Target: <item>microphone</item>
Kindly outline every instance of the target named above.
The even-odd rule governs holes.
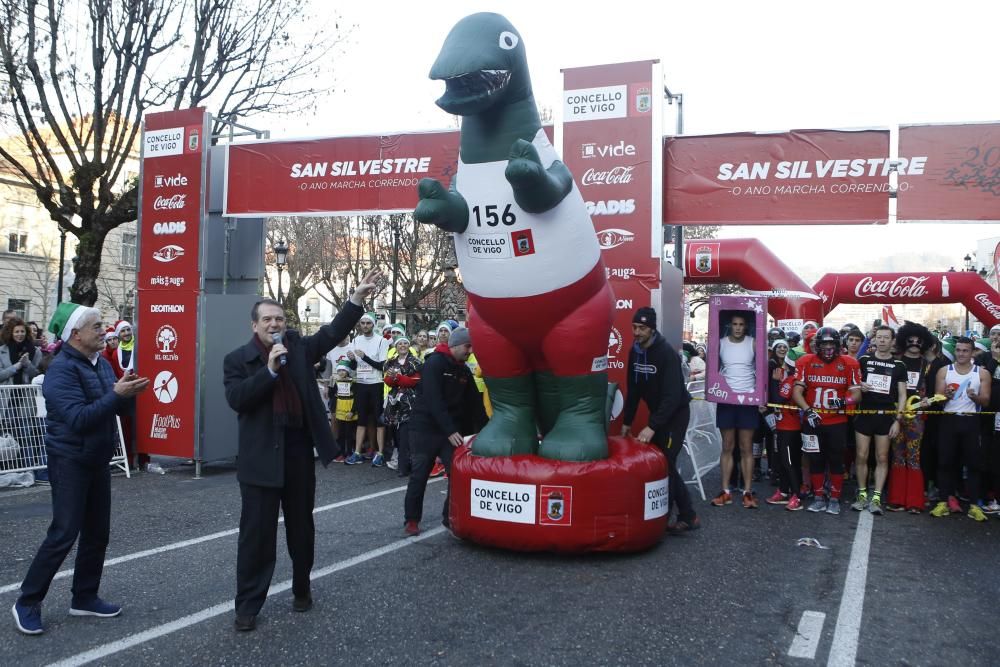
[[[282,341],[282,334],[276,332],[271,335],[273,344],[280,344]],[[287,354],[280,354],[279,361],[281,366],[285,366],[287,363]]]

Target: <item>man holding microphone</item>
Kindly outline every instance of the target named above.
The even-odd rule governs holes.
[[[313,366],[349,334],[363,313],[363,303],[376,289],[382,273],[374,269],[365,276],[335,319],[312,336],[301,336],[297,331],[287,330],[283,306],[267,298],[253,305],[251,315],[252,340],[227,355],[224,361],[224,381],[227,401],[239,418],[237,473],[242,499],[237,558],[236,631],[254,631],[257,616],[266,598],[276,562],[276,543],[279,508],[284,512],[287,544],[293,567],[293,611],[306,612],[313,606],[309,578],[313,563],[315,531],[312,516],[315,492],[314,446],[325,467],[336,457],[335,445],[315,380]]]

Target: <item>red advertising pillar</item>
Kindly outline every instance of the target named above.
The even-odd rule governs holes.
[[[636,308],[654,304],[653,290],[659,290],[662,247],[662,198],[658,195],[662,180],[662,77],[658,60],[564,69],[562,144],[563,160],[573,174],[589,210],[599,242],[609,281],[615,294],[616,312],[609,338],[608,359],[609,380],[625,387],[627,355],[631,342],[631,318]]]
[[[136,334],[136,372],[151,379],[151,388],[138,396],[136,411],[136,439],[138,451],[153,454],[193,458],[198,431],[199,302],[202,286],[200,266],[203,222],[205,218],[208,116],[203,108],[146,115],[143,132],[139,226],[139,259]]]

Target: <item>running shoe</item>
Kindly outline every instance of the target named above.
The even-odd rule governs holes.
[[[948,509],[952,513],[962,513],[962,508],[958,499],[954,496],[949,496],[947,502]]]
[[[722,490],[711,502],[712,506],[720,507],[732,504],[732,496],[731,492],[727,490]]]
[[[803,509],[802,503],[798,495],[792,495],[789,499],[786,506],[786,510],[791,511],[798,511]]]
[[[827,504],[826,513],[834,515],[839,515],[841,510],[839,498],[830,498]]]
[[[983,509],[984,513],[989,514],[995,514],[1000,513],[1000,503],[998,503],[996,499],[992,499]]]
[[[749,491],[745,491],[742,496],[742,504],[745,509],[758,509],[758,502],[755,497],[753,493]]]
[[[906,510],[905,506],[900,505],[890,504],[886,503],[883,508],[891,512],[902,512]]]
[[[866,490],[859,490],[857,494],[856,499],[852,505],[851,504],[851,509],[855,511],[861,511],[865,510],[868,505],[868,498]]]
[[[363,463],[364,459],[361,454],[354,452],[343,462],[347,465],[355,465]]]
[[[871,514],[876,515],[882,515],[883,513],[881,498],[880,494],[874,494],[869,503],[868,509]]]
[[[775,490],[773,495],[766,499],[766,503],[774,505],[784,505],[788,504],[789,500],[789,496],[783,493],[779,490]]]
[[[433,467],[430,474],[431,478],[440,476],[445,473],[446,470],[444,465],[438,461]]]
[[[363,454],[363,458],[367,460],[373,460],[376,454],[376,451],[368,447]]]
[[[823,512],[827,510],[828,503],[826,496],[820,495],[819,494],[809,506],[807,510],[811,512]]]
[[[405,532],[408,536],[414,536],[419,535],[420,531],[418,522],[414,521],[407,521],[404,528]]]
[[[24,634],[33,635],[42,634],[44,629],[41,618],[41,604],[37,604],[32,606],[24,605],[15,602],[12,611],[15,621],[17,629]]]
[[[987,518],[983,511],[978,505],[973,503],[970,506],[967,516],[975,521],[979,522],[983,522],[987,520]]]
[[[385,463],[387,467],[393,470],[398,470],[398,460],[394,459],[393,459]]]
[[[913,514],[918,515],[922,513],[923,509],[918,507],[912,507],[907,510],[910,514]]]
[[[935,506],[930,512],[931,516],[940,518],[948,515],[949,511],[948,504],[943,501],[939,501]]]
[[[332,461],[335,463],[345,463],[347,457],[343,455],[339,455]]]
[[[385,461],[383,456],[380,452],[374,456],[371,463],[372,467],[385,467]]]

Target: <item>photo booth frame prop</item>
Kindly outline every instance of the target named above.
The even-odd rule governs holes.
[[[709,305],[708,361],[706,371],[706,399],[712,402],[739,405],[762,405],[766,403],[767,383],[767,351],[766,340],[767,312],[768,303],[765,297],[741,295],[712,296]],[[719,354],[721,340],[728,335],[728,323],[730,318],[738,313],[747,319],[747,336],[752,336],[754,341],[755,383],[753,392],[740,393],[733,390],[721,372]]]

